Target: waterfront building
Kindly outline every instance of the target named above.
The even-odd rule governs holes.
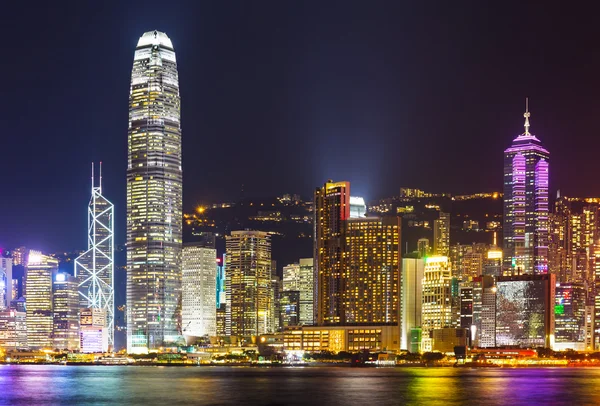
[[[525,132],[514,139],[512,145],[504,151],[504,213],[503,217],[504,249],[504,269],[512,274],[543,274],[548,272],[548,221],[549,153],[542,145],[538,138],[529,132],[530,125],[529,120],[530,115],[527,104],[525,115]]]
[[[450,240],[450,213],[440,212],[438,219],[434,220],[433,237],[433,254],[437,256],[449,256]]]
[[[316,313],[315,320],[318,325],[345,323],[342,304],[343,284],[342,254],[344,241],[343,234],[344,223],[350,216],[350,182],[335,182],[331,180],[315,190],[314,202],[315,206],[314,213],[315,218],[314,222],[315,228],[314,241],[315,275],[315,297],[314,304]]]
[[[26,313],[22,311],[18,311],[14,309],[8,309],[0,312],[0,348],[7,350],[14,350],[14,351],[27,348],[27,336]]]
[[[342,269],[343,284],[342,295],[342,317],[341,324],[399,324],[399,306],[400,282],[399,278],[400,256],[400,233],[401,221],[399,217],[367,217],[365,218],[351,218],[345,221]]]
[[[502,276],[497,278],[496,307],[496,345],[501,346],[540,347],[552,348],[554,344],[555,308],[555,276],[551,274],[527,275]]]
[[[298,263],[288,265],[283,268],[283,272],[282,287],[283,291],[298,291],[300,295],[299,310],[299,323],[303,325],[310,325],[314,324],[314,309],[313,305],[314,295],[314,273],[313,258],[301,258]]]
[[[53,289],[53,329],[54,347],[63,350],[75,350],[79,349],[80,340],[79,333],[79,318],[80,300],[78,290],[78,282],[76,278],[65,272],[58,272],[54,278]]]
[[[217,253],[215,248],[204,248],[200,244],[191,243],[183,245],[182,262],[182,326],[184,336],[190,341],[197,337],[216,335],[216,299],[217,265],[216,261]]]
[[[85,308],[80,310],[80,331],[79,335],[80,339],[80,351],[84,353],[98,353],[108,351],[109,347],[109,335],[106,326],[106,310],[99,308]]]
[[[87,250],[76,258],[74,264],[78,286],[80,307],[104,309],[106,313],[107,329],[109,336],[109,344],[114,347],[114,235],[114,205],[102,195],[102,166],[100,162],[99,179],[97,183],[94,174],[94,164],[92,164],[92,179],[91,196],[88,207]]]
[[[422,324],[422,300],[425,259],[409,258],[402,258],[401,285],[401,308],[400,315],[401,321],[400,325],[401,329],[401,339],[400,348],[408,351],[412,353],[420,352],[421,340],[410,340],[415,328],[420,328]]]
[[[496,346],[496,289],[494,276],[484,275],[484,276],[473,278],[473,323],[471,326],[471,335],[472,345],[476,347],[487,348]]]
[[[29,252],[26,280],[26,292],[27,296],[26,311],[26,318],[28,345],[32,349],[53,348],[53,302],[52,298],[53,288],[53,276],[58,272],[58,260],[52,257],[41,254],[41,252],[33,250]]]
[[[158,31],[151,31],[143,34],[139,40],[135,52],[131,80],[129,108],[127,191],[127,349],[129,353],[142,353],[162,347],[174,346],[182,343],[180,318],[178,309],[181,297],[182,201],[182,166],[179,87],[176,58],[172,42],[166,34]]]
[[[422,288],[422,331],[423,335],[422,344],[422,351],[432,351],[432,345],[430,335],[431,331],[435,329],[451,327],[453,322],[452,307],[452,277],[448,257],[445,256],[427,257],[425,261],[424,274]]]
[[[254,336],[272,332],[273,304],[273,293],[271,281],[271,241],[269,233],[258,231],[232,231],[230,235],[226,237],[228,306],[227,316],[228,334],[235,336]]]
[[[381,351],[399,351],[400,336],[398,326],[392,325],[383,325],[379,326],[369,325],[354,325],[352,326],[308,326],[288,327],[283,334],[283,351],[290,351],[299,350],[307,352],[313,352],[330,351],[336,353],[341,351],[356,352],[367,350],[372,352]]]

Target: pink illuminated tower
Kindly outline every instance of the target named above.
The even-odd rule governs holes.
[[[504,262],[503,267],[505,273],[516,274],[544,274],[548,272],[548,204],[549,170],[549,153],[542,145],[538,138],[529,132],[530,125],[529,120],[528,100],[526,100],[525,125],[525,132],[514,139],[512,145],[504,151]]]

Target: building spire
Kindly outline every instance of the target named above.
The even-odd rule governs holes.
[[[525,132],[523,135],[527,136],[531,135],[529,132],[530,123],[529,122],[530,113],[528,107],[528,97],[526,97],[526,112],[524,113],[525,121],[524,128],[525,126]]]
[[[99,166],[99,191],[101,195],[102,193],[102,161],[100,161]]]
[[[94,162],[92,162],[91,165],[91,184],[92,192],[93,194],[94,186]]]

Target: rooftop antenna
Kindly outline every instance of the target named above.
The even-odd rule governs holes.
[[[92,192],[93,194],[94,184],[94,164],[92,161],[91,166],[91,180]]]
[[[524,135],[527,136],[531,135],[529,132],[530,123],[529,122],[530,113],[528,107],[528,97],[526,97],[526,111],[524,114],[525,121],[524,128],[525,126],[525,131]]]
[[[99,189],[100,195],[102,192],[102,161],[100,161],[99,166]]]

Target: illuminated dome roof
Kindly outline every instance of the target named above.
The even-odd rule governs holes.
[[[165,33],[154,30],[155,31],[150,31],[143,34],[140,38],[137,45],[138,48],[143,46],[152,45],[161,45],[173,49],[172,43],[168,36]]]

